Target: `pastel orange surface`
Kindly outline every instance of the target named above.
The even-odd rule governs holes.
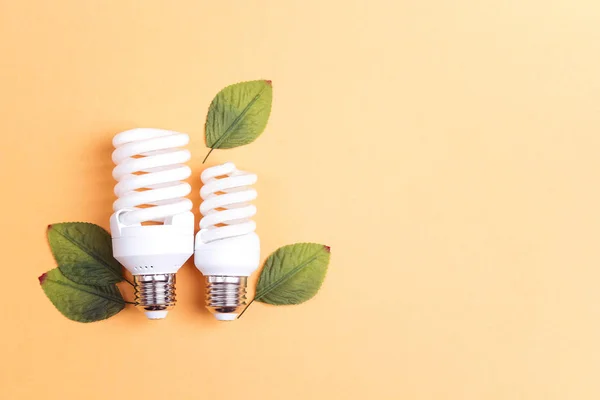
[[[600,7],[596,1],[541,0],[305,1],[162,1],[0,0],[0,182],[1,188],[0,399],[359,399],[530,400],[599,399],[600,358],[600,189]],[[48,223],[81,220],[107,226],[113,198],[111,137],[131,127],[160,127],[191,134],[193,202],[199,206],[200,173],[206,167],[230,160],[259,176],[256,220],[264,258],[281,245],[311,240],[332,246],[332,264],[321,292],[301,306],[279,307],[256,304],[236,323],[217,323],[203,307],[203,279],[190,262],[178,274],[178,305],[165,321],[148,321],[132,306],[108,321],[82,325],[61,317],[41,291],[36,277],[55,266],[44,235]],[[204,166],[203,122],[212,97],[227,84],[252,79],[272,79],[274,90],[273,112],[265,134],[250,146],[213,153]],[[130,287],[121,286],[129,299]]]

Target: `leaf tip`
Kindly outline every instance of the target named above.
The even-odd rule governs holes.
[[[324,247],[327,252],[330,253],[331,253],[331,247],[326,245]]]
[[[265,80],[265,83],[270,86],[272,87],[272,81],[270,80]]]
[[[47,229],[47,230],[51,230],[53,227],[53,225],[52,224],[48,224]]]
[[[41,286],[45,281],[47,277],[47,273],[43,273],[42,275],[38,277],[38,279],[40,283]]]

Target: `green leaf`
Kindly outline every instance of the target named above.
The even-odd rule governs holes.
[[[125,302],[120,293],[116,285],[100,286],[92,286],[79,284],[70,280],[62,274],[60,269],[55,268],[39,277],[40,284],[46,295],[57,309],[66,317],[72,320],[80,322],[92,322],[106,319],[120,312],[125,307]]]
[[[59,223],[48,226],[48,239],[52,252],[61,271],[67,278],[77,283],[97,286],[114,284],[124,279],[122,267],[112,255],[112,242],[110,234],[102,228],[94,224],[79,222],[72,223]]]
[[[270,80],[257,80],[233,84],[220,91],[213,100],[210,106],[206,122],[206,145],[212,149],[228,149],[248,144],[254,141],[264,131],[269,118],[272,102],[272,85]]]
[[[330,247],[321,244],[309,243],[299,243],[282,247],[277,250],[266,260],[265,265],[260,275],[256,291],[255,300],[265,303],[277,305],[294,304],[300,304],[310,299],[316,295],[324,280],[330,258]]]

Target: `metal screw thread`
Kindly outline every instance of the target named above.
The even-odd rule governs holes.
[[[246,297],[247,277],[243,276],[206,276],[206,307],[214,314],[240,314],[246,303]]]
[[[135,293],[135,300],[136,306],[141,308],[146,311],[160,311],[167,310],[173,307],[176,303],[175,282],[175,274],[151,274],[147,275],[134,275]]]

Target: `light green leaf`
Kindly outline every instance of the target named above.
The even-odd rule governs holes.
[[[252,81],[237,83],[229,86],[220,91],[213,100],[210,106],[206,122],[206,145],[212,149],[228,149],[248,144],[254,141],[264,131],[269,118],[272,102],[272,82],[267,80]]]
[[[67,278],[77,283],[92,285],[110,285],[122,281],[123,277],[122,267],[112,255],[112,243],[110,234],[102,228],[94,224],[79,222],[59,223],[48,226],[47,235],[52,252],[61,271]]]
[[[66,317],[72,320],[80,322],[92,322],[106,319],[120,312],[125,307],[125,302],[120,293],[116,285],[100,286],[94,286],[78,284],[66,278],[57,267],[39,277],[39,280],[43,290],[55,307]]]
[[[266,260],[265,265],[260,275],[256,291],[255,300],[273,305],[300,304],[314,297],[320,288],[325,277],[330,257],[330,248],[321,244],[309,243],[299,243],[282,247],[277,250]]]

